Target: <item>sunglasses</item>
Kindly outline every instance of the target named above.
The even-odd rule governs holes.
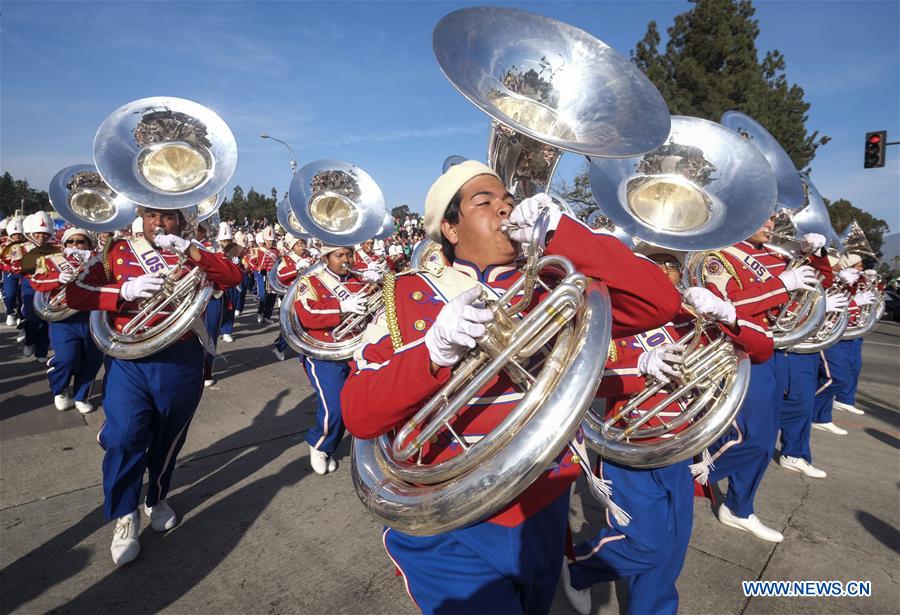
[[[81,239],[70,239],[65,242],[65,245],[75,244],[78,245],[86,245],[88,244],[87,240]]]

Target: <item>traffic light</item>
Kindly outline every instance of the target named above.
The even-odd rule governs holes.
[[[864,161],[864,168],[876,168],[885,166],[885,157],[886,131],[875,131],[866,134]]]

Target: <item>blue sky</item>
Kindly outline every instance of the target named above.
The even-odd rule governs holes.
[[[449,153],[484,160],[488,119],[453,89],[440,72],[431,50],[431,30],[443,15],[467,4],[458,2],[3,2],[0,40],[0,168],[45,190],[55,172],[70,164],[90,162],[93,133],[105,117],[123,103],[146,96],[169,95],[195,100],[215,109],[233,129],[239,146],[239,165],[231,184],[266,192],[273,186],[284,192],[290,180],[287,152],[279,144],[258,139],[262,131],[292,143],[300,164],[324,157],[355,161],[380,183],[389,206],[406,203],[420,212],[426,191]],[[833,137],[812,162],[814,183],[828,199],[844,198],[886,220],[895,233],[900,230],[900,146],[890,147],[885,169],[862,169],[864,132],[886,128],[890,140],[900,140],[900,2],[755,2],[761,31],[757,44],[761,54],[777,47],[786,57],[789,81],[802,86],[811,105],[807,127]],[[648,20],[656,20],[663,34],[674,16],[690,8],[688,2],[559,2],[506,4],[560,19],[584,29],[627,55],[644,33]],[[559,173],[565,178],[581,165],[580,158],[567,157]]]

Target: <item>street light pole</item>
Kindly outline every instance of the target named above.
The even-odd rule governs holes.
[[[280,139],[276,138],[264,133],[260,135],[260,138],[265,139],[269,139],[280,143],[286,147],[290,151],[291,157],[290,164],[292,173],[296,173],[297,169],[296,155],[294,151],[289,144],[284,141]]]

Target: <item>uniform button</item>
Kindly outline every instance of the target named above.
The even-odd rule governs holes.
[[[620,345],[624,347],[626,346],[626,342],[624,341],[620,341]]]
[[[433,435],[430,440],[431,443],[437,443],[439,438],[438,437],[437,435]]]
[[[419,331],[421,331],[425,329],[426,325],[425,321],[423,320],[416,320],[414,324],[414,328]]]
[[[580,462],[581,460],[579,455],[577,454],[573,454],[571,460],[573,464],[580,464]]]
[[[122,279],[122,275],[121,274],[117,274],[119,275],[116,275],[116,280],[120,280]]]
[[[419,291],[415,291],[412,295],[413,300],[418,301],[422,300],[424,296],[422,292]]]
[[[119,265],[122,265],[124,262],[124,260],[120,258],[115,262]]]

